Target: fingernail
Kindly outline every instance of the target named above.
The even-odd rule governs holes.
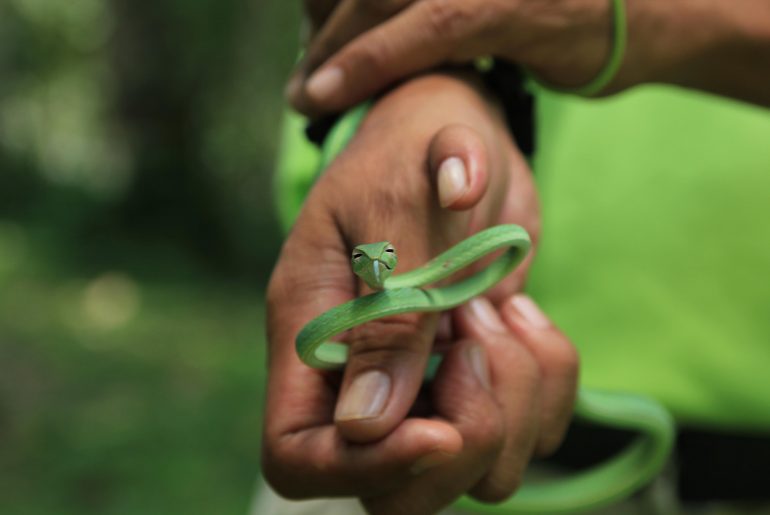
[[[455,157],[450,157],[443,161],[440,166],[438,172],[438,191],[440,204],[443,208],[449,206],[465,194],[469,187],[469,183],[465,165],[462,159]]]
[[[308,81],[306,87],[307,94],[317,101],[322,101],[326,100],[331,96],[342,86],[343,80],[343,73],[341,69],[336,67],[322,69],[313,74]]]
[[[452,461],[456,456],[456,455],[441,451],[435,451],[420,458],[414,463],[410,469],[410,472],[414,475],[419,475],[429,469]]]
[[[472,318],[476,320],[486,329],[493,332],[501,333],[505,333],[506,329],[496,310],[486,298],[482,297],[477,297],[472,299],[468,304]]]
[[[529,323],[533,327],[539,329],[544,329],[550,327],[550,321],[531,298],[523,294],[516,294],[511,300],[511,304],[517,312],[521,314],[525,321]]]
[[[383,410],[390,394],[391,382],[388,375],[378,370],[371,370],[361,374],[355,378],[343,395],[336,409],[335,420],[353,420],[377,417]]]
[[[466,355],[472,370],[477,379],[486,390],[491,390],[491,383],[490,374],[485,351],[480,345],[475,344],[466,349]]]
[[[301,92],[303,81],[301,73],[295,73],[288,82],[284,91],[284,95],[286,99],[290,101],[294,100],[298,98]]]

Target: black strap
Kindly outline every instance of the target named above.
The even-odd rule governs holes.
[[[307,139],[320,147],[328,134],[340,116],[339,114],[332,114],[318,119],[309,121],[305,130],[305,134]]]
[[[524,73],[516,66],[506,61],[497,59],[492,68],[483,75],[486,86],[498,99],[502,106],[505,114],[507,123],[518,147],[525,156],[531,157],[536,149],[535,132],[535,100],[532,94],[527,90]]]

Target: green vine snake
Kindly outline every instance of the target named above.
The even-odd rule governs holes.
[[[296,337],[296,351],[308,366],[325,369],[341,369],[347,360],[346,344],[329,341],[331,337],[369,321],[400,313],[423,311],[444,311],[459,305],[484,292],[510,273],[526,255],[530,246],[529,236],[523,228],[515,225],[499,225],[477,233],[447,250],[421,267],[402,274],[392,275],[397,260],[395,250],[388,242],[359,245],[353,251],[351,263],[355,273],[378,291],[337,306],[310,321]],[[507,501],[494,505],[480,503],[468,498],[461,498],[455,506],[475,513],[574,513],[605,506],[624,498],[649,482],[665,464],[674,440],[675,428],[672,418],[662,406],[652,399],[627,393],[592,390],[580,388],[573,414],[588,423],[634,431],[637,435],[634,441],[616,456],[592,468],[539,484],[525,484]],[[352,137],[369,107],[363,104],[342,117],[329,134],[322,149],[321,169],[325,168]],[[431,284],[446,278],[490,253],[505,249],[504,253],[488,266],[474,275],[445,286],[430,288]],[[425,375],[430,376],[441,358],[434,355]]]

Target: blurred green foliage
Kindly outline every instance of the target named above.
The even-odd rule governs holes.
[[[139,3],[128,0],[10,0],[0,3],[0,512],[7,514],[245,513],[259,470],[260,415],[264,369],[263,289],[280,243],[271,194],[271,179],[282,109],[281,89],[297,51],[299,3],[270,0],[163,0]]]

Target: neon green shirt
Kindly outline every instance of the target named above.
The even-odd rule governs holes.
[[[664,402],[682,423],[730,428],[770,430],[770,111],[706,95],[652,85],[608,100],[590,101],[548,93],[541,94],[538,106],[538,153],[534,161],[543,209],[543,238],[530,279],[530,292],[580,348],[582,382],[585,386],[646,393]]]

